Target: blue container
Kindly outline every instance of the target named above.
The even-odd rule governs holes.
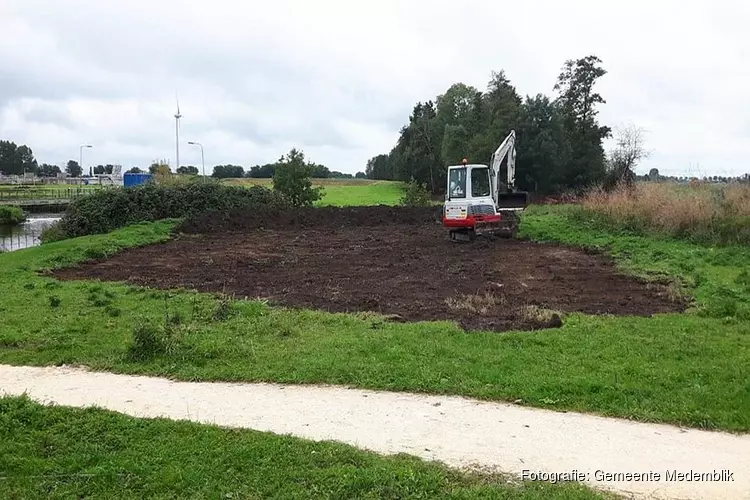
[[[123,183],[125,188],[139,185],[147,183],[152,180],[152,174],[146,173],[125,173],[123,177]]]

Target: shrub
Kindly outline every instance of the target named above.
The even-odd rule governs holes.
[[[103,190],[73,201],[57,224],[46,231],[42,238],[44,242],[93,234],[104,233],[132,224],[171,218],[182,218],[196,215],[210,211],[223,211],[261,206],[279,207],[284,205],[281,197],[267,188],[260,186],[253,186],[249,188],[226,186],[213,182],[199,182],[164,185],[147,184],[128,188]]]
[[[13,225],[22,223],[26,220],[26,216],[21,208],[16,206],[0,205],[0,224],[9,224]]]
[[[309,206],[323,197],[323,188],[320,187],[312,188],[312,176],[315,166],[309,163],[305,163],[304,156],[302,152],[293,149],[285,158],[276,165],[273,180],[273,187],[274,191],[280,194],[291,206],[296,207]]]
[[[64,231],[61,227],[58,221],[51,224],[42,229],[40,236],[40,241],[42,244],[62,240],[66,238],[66,235]]]
[[[400,205],[413,206],[430,206],[432,202],[430,193],[424,184],[418,182],[413,180],[406,187],[403,195],[400,201]]]

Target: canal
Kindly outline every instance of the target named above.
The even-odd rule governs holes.
[[[40,235],[44,229],[59,220],[62,214],[33,214],[28,217],[27,221],[19,225],[12,226],[8,225],[0,225],[0,252],[4,252],[13,251],[38,245],[40,244]]]

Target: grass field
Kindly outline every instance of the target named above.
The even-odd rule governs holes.
[[[501,334],[463,331],[449,322],[393,323],[373,314],[347,315],[269,307],[266,303],[179,290],[163,291],[113,283],[58,281],[38,271],[114,255],[120,249],[168,240],[176,220],[136,225],[108,234],[78,238],[0,255],[0,363],[23,365],[82,364],[98,370],[157,375],[186,380],[267,381],[294,383],[331,383],[378,389],[464,395],[560,410],[576,410],[630,418],[741,432],[750,430],[750,251],[744,246],[709,247],[660,236],[659,230],[641,234],[573,206],[545,206],[528,209],[521,227],[523,236],[612,252],[623,271],[647,277],[671,279],[673,294],[694,296],[696,305],[686,314],[669,314],[650,318],[569,316],[561,329]],[[140,420],[101,410],[45,407],[23,398],[0,398],[0,498],[428,498],[579,499],[604,497],[580,485],[518,484],[496,476],[464,475],[408,456],[382,457],[335,443],[315,443],[284,436],[162,420]],[[398,183],[347,181],[327,184],[324,204],[395,204],[403,191]],[[143,325],[152,325],[159,334],[169,334],[166,353],[153,351]]]
[[[403,193],[403,183],[391,181],[376,181],[361,179],[313,179],[313,186],[320,186],[324,188],[324,198],[316,204],[321,205],[343,206],[352,205],[374,205],[378,204],[391,205],[397,205]],[[271,179],[231,179],[223,181],[225,184],[246,186],[261,185],[272,187]]]
[[[403,184],[399,182],[352,179],[315,179],[313,185],[324,187],[324,198],[316,204],[321,206],[330,205],[338,206],[355,205],[373,205],[377,204],[392,205],[398,204],[403,194]],[[55,198],[73,198],[107,188],[109,186],[87,185],[76,186],[52,184],[48,185],[26,185],[22,186],[8,185],[0,185],[0,201]],[[221,182],[228,185],[243,186],[261,185],[271,188],[272,184],[271,179],[228,179]]]
[[[609,498],[576,484],[555,485],[540,483],[509,484],[506,477],[462,474],[406,456],[383,457],[331,442],[318,443],[253,431],[221,429],[217,427],[163,420],[140,420],[97,409],[75,409],[41,406],[25,398],[0,398],[0,497],[7,499],[88,498],[140,499],[144,498],[305,499],[309,498],[362,499],[450,498],[471,499],[584,499]]]
[[[651,318],[569,316],[563,328],[535,332],[467,333],[448,322],[400,324],[387,322],[375,315],[350,315],[272,308],[260,302],[238,300],[229,305],[219,297],[185,291],[164,292],[117,284],[60,281],[37,275],[36,270],[112,255],[121,248],[167,240],[173,222],[163,222],[133,226],[108,234],[53,243],[36,248],[0,255],[3,321],[0,325],[0,363],[35,364],[81,363],[96,369],[128,373],[146,373],[190,380],[235,380],[346,384],[358,387],[464,395],[495,400],[519,400],[528,405],[565,410],[579,410],[642,420],[677,423],[689,426],[750,431],[750,277],[750,249],[743,247],[710,248],[679,241],[607,232],[571,218],[566,207],[536,207],[525,216],[522,233],[528,237],[612,250],[623,269],[649,277],[671,275],[675,294],[691,290],[699,301],[691,313],[662,315]],[[144,320],[164,324],[167,318],[180,343],[170,353],[136,361],[129,352],[136,326]]]
[[[317,204],[326,205],[344,206],[351,205],[373,205],[377,204],[392,205],[398,204],[403,194],[402,183],[383,181],[377,181],[370,185],[336,185],[332,184],[324,186],[324,198]]]

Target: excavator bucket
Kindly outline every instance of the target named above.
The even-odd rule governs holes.
[[[511,193],[498,193],[497,208],[499,210],[522,209],[528,206],[528,192],[513,192]]]
[[[475,235],[490,235],[508,238],[515,238],[517,233],[520,221],[520,218],[517,211],[513,210],[501,211],[501,220],[491,222],[487,221],[478,221],[475,226]]]

